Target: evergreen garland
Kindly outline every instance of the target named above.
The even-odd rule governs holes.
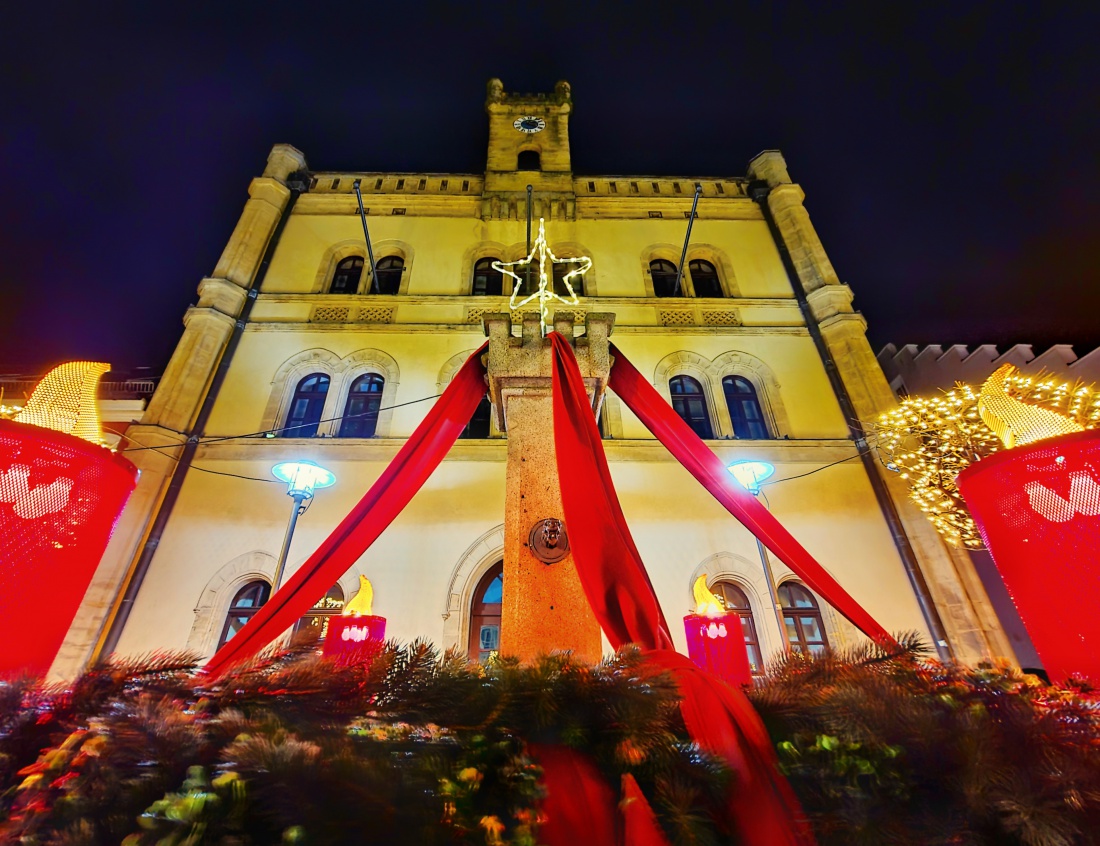
[[[505,658],[482,668],[418,642],[405,646],[388,644],[369,666],[333,664],[307,646],[267,655],[211,684],[189,656],[159,656],[124,665],[99,665],[62,690],[15,679],[0,685],[0,841],[34,844],[338,844],[536,844],[542,774],[528,753],[528,743],[561,743],[590,756],[614,788],[626,772],[636,778],[671,842],[701,845],[726,842],[713,823],[713,811],[737,782],[724,766],[690,743],[679,715],[676,685],[635,650],[625,650],[595,667],[555,654],[526,667]],[[909,638],[895,653],[872,647],[811,658],[782,657],[750,695],[775,740],[781,764],[808,812],[821,844],[1017,844],[1053,846],[1100,843],[1100,716],[1090,690],[1053,688],[1006,668],[961,669],[924,661],[920,644]]]

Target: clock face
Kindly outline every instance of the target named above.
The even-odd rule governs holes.
[[[514,128],[519,131],[524,133],[531,134],[542,131],[547,126],[544,119],[534,116],[524,116],[515,120],[513,124]]]

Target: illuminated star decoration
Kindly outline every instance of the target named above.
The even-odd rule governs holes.
[[[573,279],[586,273],[592,267],[592,258],[585,256],[574,258],[559,258],[552,253],[547,244],[544,229],[544,219],[540,218],[537,237],[529,254],[523,259],[511,262],[493,261],[493,268],[515,280],[508,307],[514,311],[533,301],[538,301],[544,336],[550,325],[548,303],[554,300],[570,305],[579,305],[579,300],[571,284]],[[532,267],[537,259],[538,266],[538,290],[520,300],[524,279],[511,268]],[[577,265],[563,276],[562,281],[568,293],[568,298],[554,292],[552,274],[548,277],[548,264]]]

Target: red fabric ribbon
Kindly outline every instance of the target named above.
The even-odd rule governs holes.
[[[615,346],[610,346],[614,360],[608,385],[646,427],[703,486],[722,505],[810,587],[872,640],[887,646],[897,646],[895,639],[824,569],[755,497],[735,482],[722,460],[717,457],[664,399]]]
[[[558,333],[551,333],[554,432],[564,514],[579,579],[603,629],[616,649],[631,641],[650,651],[650,659],[675,676],[682,696],[681,711],[690,736],[703,747],[724,758],[737,775],[724,822],[739,829],[747,842],[756,846],[807,846],[815,841],[793,792],[778,770],[773,748],[761,721],[742,691],[731,687],[675,652],[659,603],[625,521],[609,472],[601,440],[571,344]]]
[[[206,666],[206,671],[216,677],[233,665],[249,659],[291,627],[361,556],[405,507],[442,460],[468,423],[486,390],[484,366],[481,361],[487,343],[470,356],[425,418],[380,477],[336,529],[239,632],[213,656]]]
[[[543,771],[542,782],[548,792],[541,804],[542,818],[538,831],[539,843],[549,846],[617,846],[620,842],[618,835],[619,823],[614,792],[590,758],[568,747],[557,745],[528,744],[528,751]]]

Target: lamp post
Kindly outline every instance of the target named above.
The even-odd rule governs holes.
[[[287,494],[293,499],[293,508],[280,553],[272,584],[272,595],[278,590],[281,583],[292,539],[298,516],[305,511],[304,502],[313,498],[315,489],[331,486],[336,480],[332,472],[312,462],[308,461],[283,462],[274,466],[271,471],[275,477],[288,484]]]
[[[774,474],[775,467],[768,462],[752,460],[741,460],[733,463],[727,468],[741,486],[757,498],[760,494],[760,483]],[[789,651],[789,641],[786,635],[786,627],[772,568],[765,548],[759,539],[754,536],[772,605],[779,629],[780,641],[784,650]]]

